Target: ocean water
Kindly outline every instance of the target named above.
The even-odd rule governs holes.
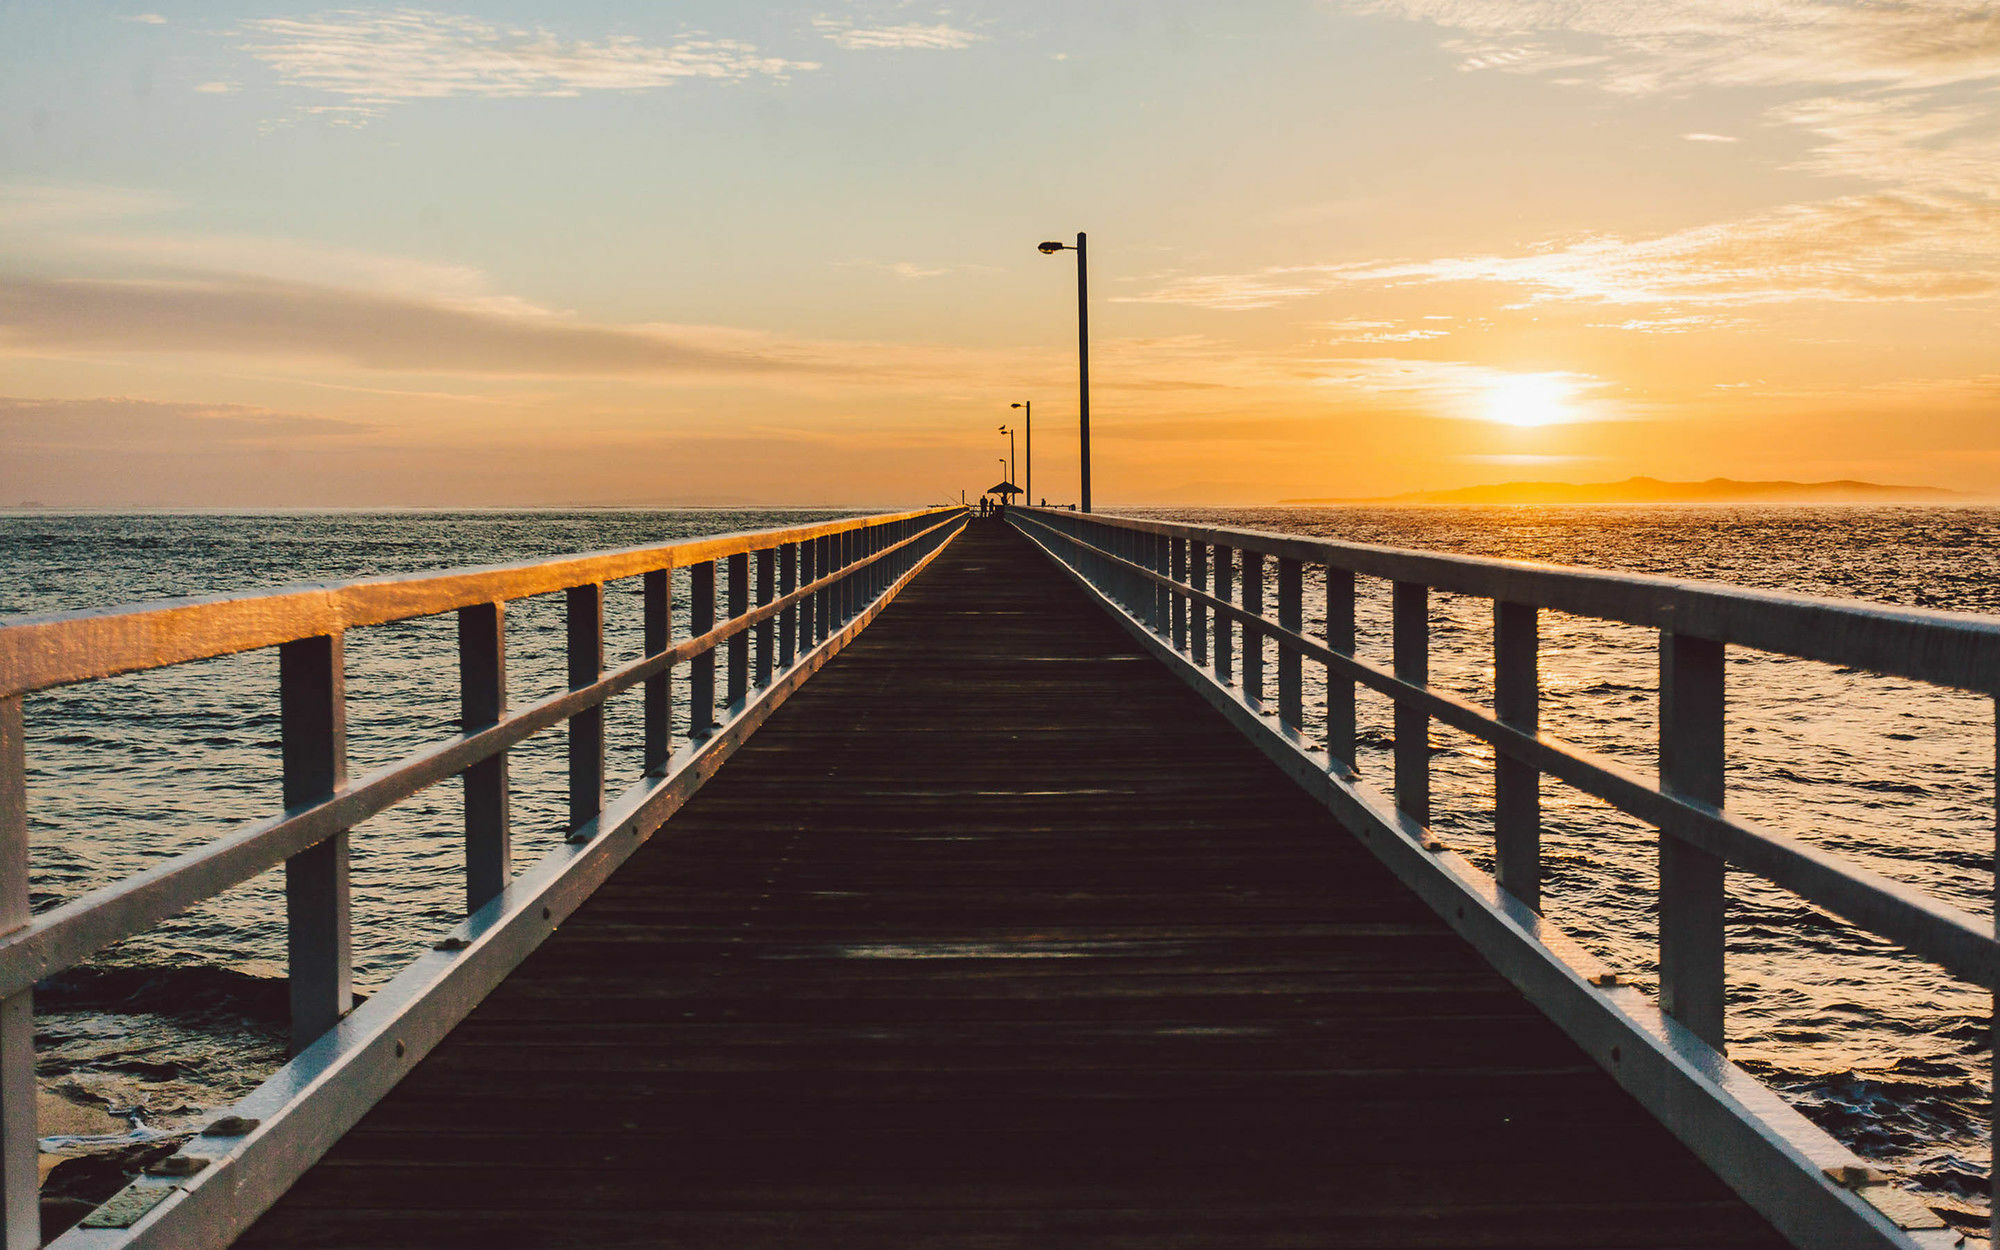
[[[1782,892],[1730,873],[1730,1054],[1859,1151],[1902,1173],[1945,1205],[1984,1210],[1991,1040],[1989,999]],[[1794,660],[1732,653],[1729,671],[1729,807],[1990,917],[1994,886],[1993,700]],[[1964,611],[2000,612],[2000,510],[1948,508],[1577,508],[1177,510],[1166,516],[1351,540],[1602,567]],[[275,653],[263,651],[30,696],[27,707],[33,898],[41,910],[279,809]],[[218,515],[0,515],[0,615],[101,607],[151,599],[546,556],[811,520],[828,512],[597,512]],[[50,1093],[128,1113],[137,1134],[175,1130],[241,1095],[283,1060],[283,912],[279,874],[271,873],[53,979],[38,991],[39,1071]],[[378,986],[462,913],[459,795],[451,782],[359,827],[353,835],[357,987]],[[1543,785],[1548,914],[1630,979],[1650,989],[1655,971],[1655,834],[1552,781]],[[1653,772],[1657,693],[1655,637],[1636,628],[1543,613],[1544,730]],[[450,616],[356,631],[348,639],[350,775],[363,774],[455,729],[455,630]],[[1440,728],[1433,739],[1436,828],[1457,850],[1490,867],[1491,750]],[[517,871],[561,839],[563,735],[546,733],[512,753]],[[1433,596],[1433,682],[1475,699],[1491,699],[1491,620],[1486,602]],[[556,595],[509,607],[509,697],[519,705],[562,686],[561,600]],[[1391,742],[1387,701],[1360,697],[1362,775],[1386,786]],[[608,719],[614,789],[638,777],[636,695],[613,702]],[[613,585],[606,599],[609,663],[639,653],[637,585]],[[1359,620],[1362,652],[1387,662],[1388,587],[1363,578]],[[1308,666],[1309,721],[1325,685]]]
[[[39,911],[117,881],[240,825],[281,811],[276,652],[273,648],[32,694],[26,702],[32,906]],[[539,558],[786,525],[848,514],[830,510],[72,515],[0,514],[0,617]],[[76,1156],[179,1132],[249,1091],[285,1060],[283,873],[269,872],[43,983],[37,990],[37,1069],[45,1093],[123,1116],[131,1132],[43,1142],[47,1151]],[[362,995],[382,984],[464,914],[461,787],[455,780],[419,794],[351,832],[355,984]],[[349,777],[359,777],[457,731],[456,624],[451,615],[351,631],[346,643]],[[560,843],[566,832],[565,738],[558,728],[509,752],[516,873]],[[566,685],[562,594],[512,602],[507,614],[509,703],[519,707]],[[638,780],[641,727],[636,689],[608,705],[608,792]],[[639,578],[606,587],[606,667],[638,657],[643,642]],[[686,637],[686,572],[676,575],[676,637]],[[686,707],[684,670],[675,706]]]
[[[1992,1045],[1990,997],[1796,897],[1740,872],[1728,873],[1728,1054],[1855,1150],[1903,1176],[1947,1210],[1985,1212]],[[1727,668],[1727,808],[1991,919],[1995,887],[1994,700],[1990,697],[1731,648]],[[1146,515],[1363,542],[1646,573],[1929,608],[2000,614],[2000,509],[1928,507],[1595,507],[1159,510]],[[1543,781],[1545,913],[1635,985],[1657,992],[1657,832],[1547,778]],[[1656,776],[1658,661],[1656,632],[1545,611],[1541,623],[1542,730]],[[1483,742],[1433,726],[1433,826],[1452,848],[1491,872],[1493,753]],[[1432,593],[1432,683],[1490,707],[1493,681],[1491,601]],[[1365,781],[1390,789],[1393,739],[1388,700],[1363,691],[1358,698],[1358,768]],[[1364,577],[1357,586],[1357,646],[1367,658],[1389,664],[1389,585]],[[1323,673],[1306,666],[1309,727],[1323,707]],[[1307,592],[1307,633],[1324,626],[1323,598]]]

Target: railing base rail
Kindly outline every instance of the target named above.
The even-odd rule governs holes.
[[[1028,517],[1010,514],[1009,521],[1164,664],[1348,828],[1398,877],[1784,1237],[1803,1248],[1860,1247],[1940,1250],[1961,1245],[1961,1234],[1944,1226],[1922,1204],[1803,1116],[1638,990],[1624,985],[1587,951],[1469,862],[1448,850],[1394,802],[1284,725],[1273,712],[1248,703],[1240,687],[1189,661],[1165,636],[1079,572],[1030,526],[1064,543],[1067,536]]]
[[[190,1246],[225,1245],[241,1234],[421,1060],[620,866],[653,836],[799,687],[842,650],[963,531],[963,519],[852,618],[834,629],[774,682],[725,707],[718,725],[629,788],[409,966],[184,1147],[174,1158],[192,1160],[187,1175],[142,1177],[50,1245],[51,1250],[177,1250]]]

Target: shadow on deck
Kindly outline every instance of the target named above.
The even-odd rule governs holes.
[[[723,771],[238,1243],[247,1246],[1231,1246],[1781,1246],[1776,1235],[1336,824],[1010,529],[977,522],[858,639],[785,705]]]

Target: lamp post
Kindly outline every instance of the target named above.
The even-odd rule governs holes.
[[[1052,255],[1065,249],[1077,252],[1079,355],[1080,471],[1080,509],[1086,513],[1091,511],[1089,429],[1089,391],[1086,234],[1078,232],[1074,246],[1048,240],[1038,245],[1039,252]]]
[[[1013,484],[1015,460],[1014,454],[1015,450],[1014,431],[1008,426],[1004,425],[999,428],[999,432],[1008,436],[1010,449],[1008,457],[1003,463],[1006,470],[1005,482]]]
[[[1024,413],[1024,444],[1027,481],[1025,485],[1027,502],[1033,504],[1032,477],[1032,423],[1031,400],[1012,404],[1012,408],[1021,409]]]

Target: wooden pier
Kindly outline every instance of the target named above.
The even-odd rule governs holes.
[[[246,1247],[628,1246],[781,1247],[1778,1246],[1773,1231],[1317,806],[1008,527],[976,522],[851,645],[767,722],[722,771],[274,1207],[239,1244]]]
[[[1698,583],[1037,508],[979,520],[943,507],[523,563],[0,621],[0,1250],[38,1248],[33,991],[44,978],[264,873],[284,869],[294,1057],[52,1244],[55,1250],[181,1250],[185,1247],[1232,1247],[1817,1247],[1948,1250],[1959,1232],[1726,1058],[1726,869],[1753,874],[1969,983],[2000,989],[2000,947],[1989,919],[1725,809],[1725,649],[1790,656],[1965,690],[2000,692],[2000,620]],[[265,647],[278,650],[283,796],[180,855],[39,913],[28,910],[28,755],[34,695],[63,685]],[[464,779],[465,917],[357,1006],[352,996],[348,844],[374,815],[451,778]],[[1541,792],[1559,782],[1658,830],[1658,996],[1591,957],[1541,915]],[[1539,612],[1561,611],[1659,632],[1659,771],[1645,774],[1540,730]],[[462,715],[457,729],[362,777],[346,772],[344,637],[352,630],[455,612]],[[1438,722],[1488,744],[1495,762],[1491,876],[1431,828],[1430,734]],[[510,749],[557,729],[567,738],[568,839],[523,867],[511,853]],[[1433,591],[1491,600],[1495,699],[1490,708],[1429,684]],[[567,686],[522,706],[507,702],[508,604],[562,595]],[[1395,705],[1389,787],[1355,773],[1357,690]],[[606,705],[643,717],[643,777],[608,794]],[[1390,665],[1357,644],[1356,585],[1390,583]],[[606,594],[642,599],[644,647],[607,668]]]

